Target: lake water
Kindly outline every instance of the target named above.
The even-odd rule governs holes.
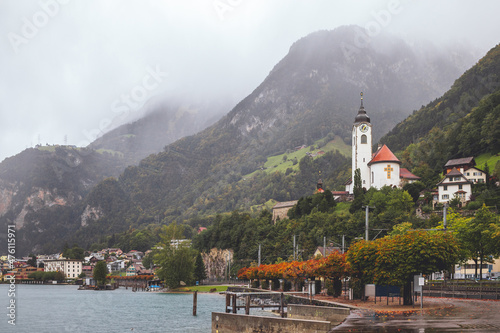
[[[218,294],[198,294],[197,317],[192,316],[193,298],[192,294],[167,294],[147,292],[133,292],[129,289],[121,288],[111,291],[79,291],[77,286],[37,285],[17,285],[16,286],[16,326],[8,325],[8,285],[0,285],[0,321],[0,332],[24,332],[28,333],[41,332],[107,332],[111,333],[136,332],[211,332],[211,312],[224,312],[225,306],[225,297]]]

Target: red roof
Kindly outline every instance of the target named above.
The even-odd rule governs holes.
[[[416,180],[421,179],[421,178],[412,174],[408,169],[404,168],[400,168],[400,177],[401,179],[405,179]]]
[[[376,163],[387,162],[393,162],[401,164],[399,160],[385,144],[374,154],[374,155],[372,159],[368,164],[369,165]]]

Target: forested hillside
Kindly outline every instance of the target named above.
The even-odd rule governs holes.
[[[490,153],[495,154],[500,152],[499,140],[500,136],[500,73],[500,44],[487,53],[476,65],[464,73],[444,95],[413,114],[379,140],[389,146],[395,151],[402,151],[403,160],[406,166],[412,169],[418,167],[422,169],[415,174],[423,175],[428,167],[435,172],[439,172],[448,159],[470,156],[477,156],[483,153]]]

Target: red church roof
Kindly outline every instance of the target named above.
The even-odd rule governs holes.
[[[392,152],[388,147],[384,144],[381,148],[377,150],[372,159],[368,164],[369,165],[376,163],[387,162],[392,162],[401,164],[401,162]]]
[[[412,174],[408,169],[404,168],[400,168],[400,178],[403,179],[413,180],[417,180],[421,179],[421,178],[417,176]]]

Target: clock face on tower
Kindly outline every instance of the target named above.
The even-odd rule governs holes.
[[[366,133],[368,130],[368,126],[366,124],[362,124],[360,127],[360,131],[364,133]]]

